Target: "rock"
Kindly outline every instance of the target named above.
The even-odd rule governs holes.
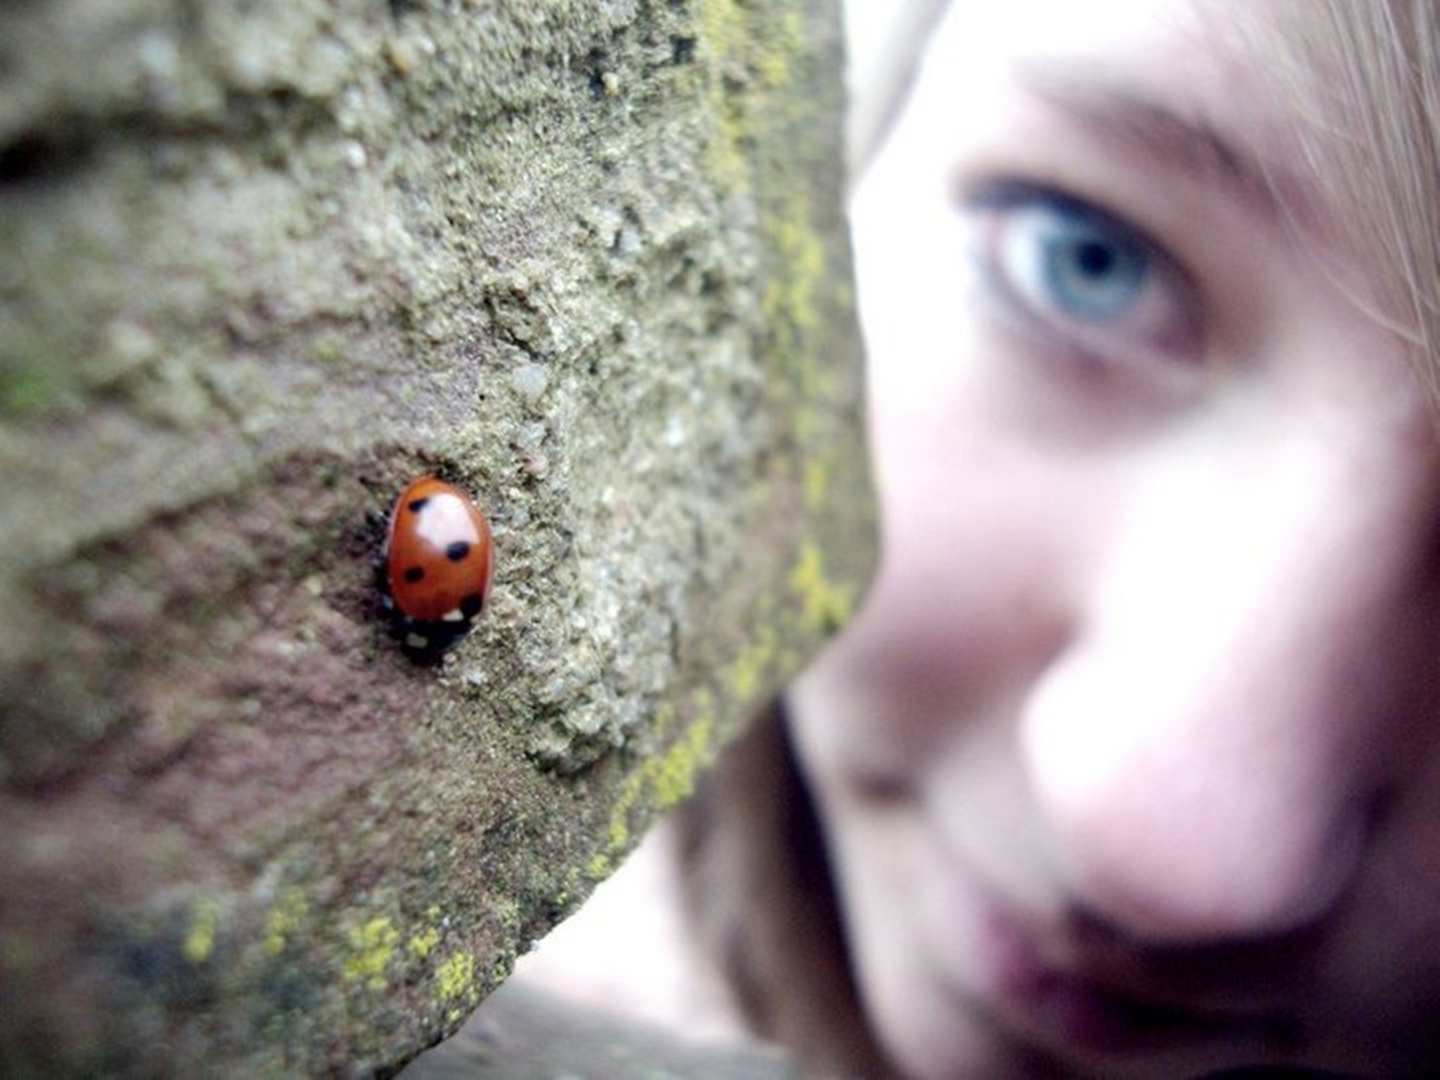
[[[875,556],[843,207],[838,14],[821,0],[542,0],[462,5],[262,0],[258,3],[55,0],[0,6],[0,598],[0,831],[0,1074],[385,1073],[456,1028],[529,944],[576,905],[857,603]],[[434,472],[470,491],[491,518],[499,558],[491,606],[474,631],[437,663],[414,663],[389,636],[376,573],[389,503],[408,480]]]

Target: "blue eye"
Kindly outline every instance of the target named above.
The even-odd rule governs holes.
[[[1064,205],[1031,207],[1014,214],[1000,253],[1016,277],[1024,280],[1066,314],[1080,320],[1099,320],[1119,317],[1142,296],[1151,270],[1149,254],[1135,241],[1096,215]]]
[[[981,227],[975,255],[980,273],[1012,318],[1045,340],[1091,359],[1131,363],[1157,358],[1193,360],[1201,350],[1198,304],[1188,278],[1165,253],[1126,222],[1078,200],[1044,188],[1008,184],[970,199],[970,210]]]

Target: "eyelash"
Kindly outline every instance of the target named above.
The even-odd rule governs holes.
[[[982,189],[964,199],[964,212],[974,231],[970,256],[1002,315],[1037,341],[1085,362],[1155,371],[1157,365],[1196,365],[1204,353],[1199,291],[1177,261],[1139,229],[1088,202],[1044,186],[1005,181]]]

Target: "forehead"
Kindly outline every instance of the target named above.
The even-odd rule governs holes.
[[[1063,52],[1145,43],[1156,33],[1184,29],[1195,25],[1197,11],[1187,0],[1104,0],[1098,3],[1079,4],[1062,0],[1013,0],[1002,5],[981,0],[950,0],[942,18],[963,20],[974,38],[983,38],[988,49],[1009,44],[1029,50],[1051,50]]]
[[[1004,5],[975,0],[951,0],[939,20],[920,66],[907,120],[922,130],[935,166],[956,147],[1017,133],[1044,142],[1059,133],[1082,136],[1130,161],[1170,165],[1194,178],[1219,182],[1335,254],[1343,249],[1348,217],[1305,165],[1312,131],[1301,124],[1267,68],[1276,62],[1256,45],[1265,17],[1263,5],[1246,5],[1243,10],[1192,0],[1107,0],[1087,5],[1055,0],[1012,0]]]
[[[1064,73],[1079,87],[1087,76],[1098,82],[1127,83],[1162,101],[1184,102],[1184,108],[1209,112],[1233,110],[1240,101],[1254,98],[1254,87],[1234,23],[1216,11],[1206,12],[1186,0],[1106,0],[1096,3],[1075,3],[1064,0],[1008,0],[1003,4],[977,0],[951,0],[938,23],[923,62],[921,81],[946,96],[957,109],[972,103],[965,93],[979,94],[973,105],[987,101],[995,83],[1006,83],[1019,74]]]

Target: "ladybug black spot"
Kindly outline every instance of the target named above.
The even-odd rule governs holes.
[[[405,581],[412,584],[421,581],[425,576],[425,570],[419,566],[411,566],[405,570],[403,576]]]
[[[472,594],[463,598],[460,605],[460,611],[467,620],[477,618],[483,607],[483,598],[478,594]]]
[[[407,509],[414,514],[420,512],[429,501],[429,496],[415,499],[409,503]]]
[[[447,559],[453,562],[459,562],[464,560],[468,555],[471,549],[470,543],[463,541],[456,541],[449,544],[446,548],[445,552]]]

